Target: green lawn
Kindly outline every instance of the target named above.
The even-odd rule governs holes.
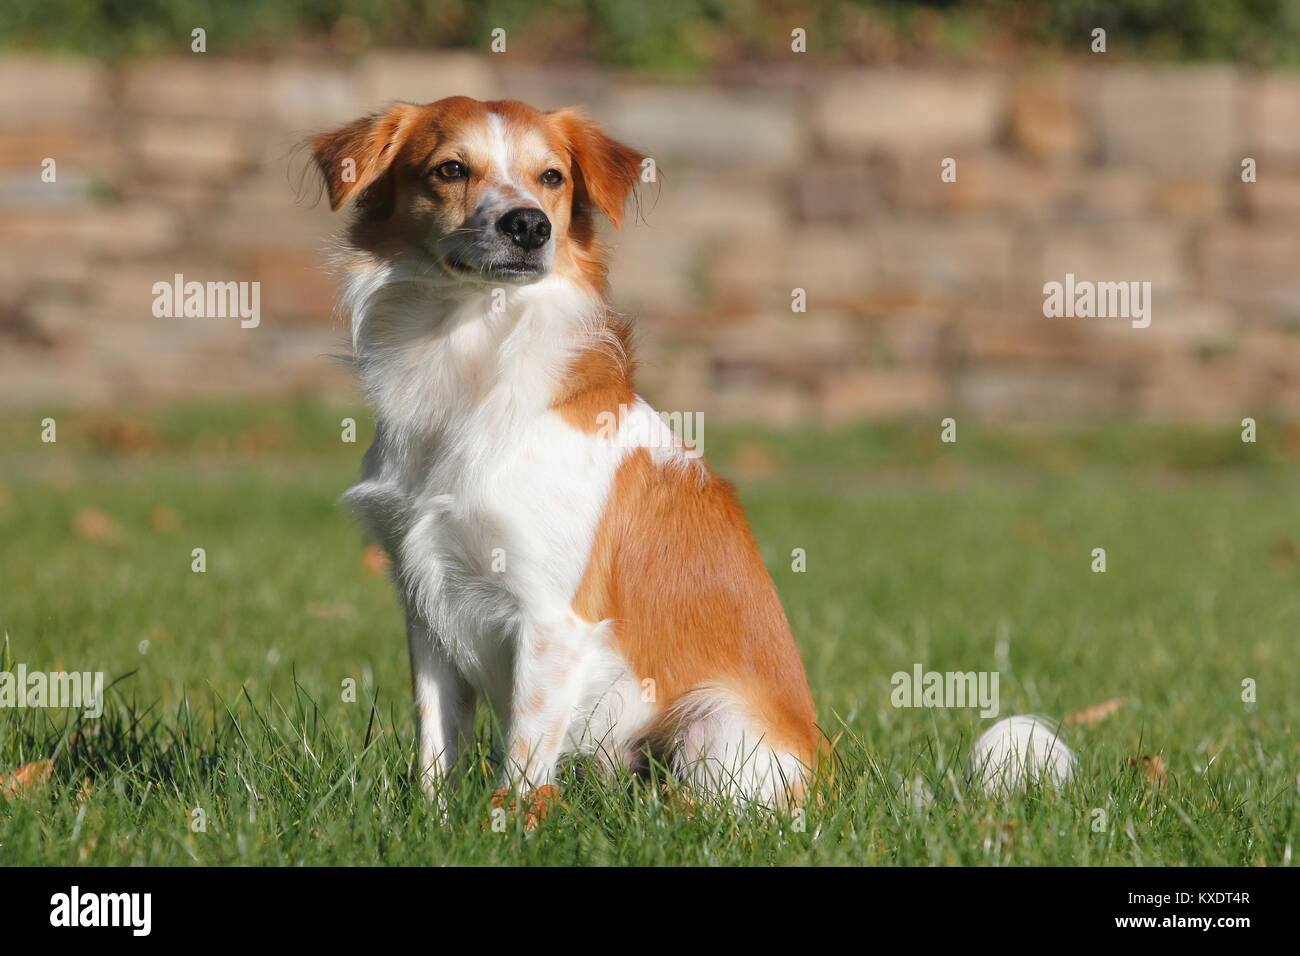
[[[335,500],[355,475],[370,426],[361,409],[292,404],[190,408],[144,414],[58,415],[58,443],[40,444],[40,412],[7,415],[0,429],[0,622],[9,639],[6,669],[104,671],[112,685],[104,718],[81,721],[69,710],[0,709],[0,775],[40,759],[54,760],[50,782],[0,802],[0,864],[1290,864],[1300,833],[1296,791],[1300,769],[1300,497],[1295,494],[1297,429],[1262,423],[1259,444],[1243,444],[1231,422],[1219,433],[1121,425],[1069,433],[978,432],[964,423],[957,445],[940,445],[938,425],[825,433],[709,430],[705,448],[718,470],[738,483],[806,661],[823,728],[839,736],[840,769],[803,818],[689,806],[671,787],[566,773],[565,805],[531,833],[513,816],[494,829],[484,757],[462,777],[446,822],[436,819],[411,779],[412,731],[401,620],[387,580],[363,569],[363,538]],[[1002,714],[1037,713],[1057,718],[1117,697],[1126,703],[1105,721],[1064,731],[1082,763],[1070,787],[993,801],[966,783],[964,760],[974,736],[991,724],[974,710],[894,709],[889,676],[919,663],[927,670],[999,671]],[[1128,761],[1158,755],[1168,772],[1159,786]],[[362,423],[356,446],[340,442],[338,420],[352,414]],[[929,804],[907,797],[918,777],[935,797]],[[1107,573],[1089,571],[1095,547],[1107,549]],[[206,549],[206,573],[191,571],[191,550]],[[1257,681],[1257,703],[1242,702],[1242,679]],[[807,571],[791,571],[793,548],[806,549]],[[356,703],[342,700],[346,679],[357,682]]]

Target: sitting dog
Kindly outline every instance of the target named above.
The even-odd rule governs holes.
[[[628,328],[607,304],[606,253],[596,233],[597,215],[619,227],[643,158],[573,109],[541,112],[518,102],[450,97],[425,105],[398,103],[311,141],[334,211],[351,200],[356,211],[339,251],[356,366],[378,422],[360,482],[344,496],[366,528],[388,552],[406,616],[423,784],[433,794],[471,734],[476,700],[485,698],[503,731],[500,786],[534,797],[553,785],[558,758],[575,751],[636,769],[652,754],[704,795],[781,807],[802,800],[821,743],[805,673],[784,613],[735,495],[633,390]]]

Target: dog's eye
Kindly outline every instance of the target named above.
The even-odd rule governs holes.
[[[438,177],[445,181],[451,181],[464,179],[468,178],[469,172],[467,168],[463,163],[456,161],[449,161],[443,163],[436,167],[435,172]]]
[[[551,168],[545,171],[541,177],[541,182],[549,186],[560,186],[564,181],[564,176],[559,170]]]

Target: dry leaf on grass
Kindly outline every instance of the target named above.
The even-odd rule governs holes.
[[[1000,842],[1009,847],[1013,844],[1016,833],[1017,822],[1014,820],[1006,820],[1001,825],[1001,835]]]
[[[118,542],[122,536],[122,526],[113,518],[101,509],[93,507],[87,507],[79,510],[73,518],[73,528],[76,535],[85,540],[110,544]]]
[[[328,621],[349,619],[355,617],[356,609],[354,605],[347,603],[313,603],[305,606],[305,614],[317,620]]]
[[[1135,768],[1140,766],[1144,769],[1147,782],[1156,786],[1163,786],[1166,778],[1166,768],[1163,759],[1158,755],[1144,755],[1142,756],[1129,758],[1128,765]]]
[[[381,576],[387,572],[389,561],[388,556],[381,546],[374,544],[368,544],[365,549],[362,558],[362,567],[364,572],[373,576]]]
[[[1274,540],[1271,550],[1275,569],[1280,573],[1292,572],[1300,561],[1300,545],[1295,538],[1284,536]]]
[[[1300,425],[1295,424],[1291,424],[1284,427],[1282,433],[1283,444],[1286,450],[1293,456],[1300,455]]]
[[[750,477],[760,477],[768,475],[775,471],[777,466],[776,456],[771,445],[764,441],[752,440],[740,444],[735,450],[732,457],[732,464],[735,469]]]
[[[8,775],[0,775],[0,795],[9,798],[19,796],[42,784],[49,779],[52,774],[53,765],[51,760],[46,759],[29,763],[18,768]]]
[[[180,527],[181,517],[177,510],[169,506],[159,505],[151,511],[149,519],[150,526],[156,531],[165,533],[173,531]]]
[[[102,451],[120,454],[137,454],[149,452],[155,449],[158,443],[157,436],[150,426],[143,423],[122,418],[98,420],[87,426],[87,435],[91,443]]]
[[[1046,530],[1042,522],[1031,516],[1021,516],[1016,523],[1015,530],[1018,538],[1023,541],[1031,543],[1042,541],[1046,535]]]
[[[266,422],[254,425],[239,432],[235,437],[235,445],[238,451],[245,454],[258,454],[283,448],[287,443],[286,431],[278,424]]]
[[[98,837],[91,835],[79,850],[79,861],[85,863],[98,846]]]
[[[1112,698],[1067,715],[1064,722],[1069,725],[1081,724],[1090,728],[1094,726],[1112,715],[1128,703],[1127,699],[1119,698]]]

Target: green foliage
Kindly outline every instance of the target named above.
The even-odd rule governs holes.
[[[1108,31],[1108,49],[1113,52],[1141,53],[1147,49],[1159,55],[1192,58],[1296,63],[1300,56],[1300,6],[1287,0],[1101,0],[1038,0],[1036,7],[1042,13],[1030,35],[1041,40],[1060,43],[1066,37],[1087,37],[1095,26]]]
[[[1110,49],[1123,55],[1244,60],[1266,63],[1300,61],[1300,6],[1288,0],[824,0],[736,0],[556,0],[542,4],[526,0],[9,0],[0,9],[0,47],[61,50],[101,57],[188,52],[192,28],[204,27],[212,53],[271,55],[301,46],[350,53],[375,47],[466,48],[485,50],[493,28],[507,29],[512,51],[534,60],[586,59],[668,73],[687,73],[749,59],[767,59],[787,53],[791,27],[805,27],[819,59],[845,61],[924,57],[964,59],[1011,43],[1085,52],[1091,28],[1108,29]]]

